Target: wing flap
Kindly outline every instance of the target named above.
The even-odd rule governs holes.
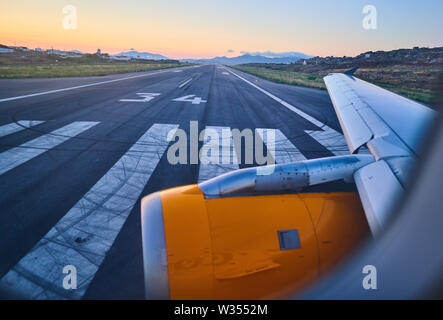
[[[436,112],[425,106],[350,75],[340,74],[330,74],[324,78],[329,93],[350,149],[353,154],[360,147],[372,139],[394,134],[397,140],[396,144],[416,155],[419,154],[421,143],[436,117]]]
[[[370,140],[373,136],[372,132],[358,113],[355,104],[360,103],[354,93],[346,88],[345,84],[338,78],[329,76],[324,79],[330,96],[345,137],[347,143],[351,153],[355,153],[359,148]]]
[[[371,231],[375,237],[388,220],[393,208],[397,201],[403,194],[404,190],[396,177],[386,162],[382,160],[368,165],[360,169],[354,173],[354,178]]]

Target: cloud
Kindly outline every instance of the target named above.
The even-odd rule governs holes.
[[[236,51],[234,50],[231,49],[227,50],[227,53],[233,53]]]
[[[261,56],[271,58],[293,57],[303,57],[307,58],[311,56],[298,52],[273,52],[271,51],[257,52],[241,51],[242,56],[243,55],[247,54],[253,56]]]

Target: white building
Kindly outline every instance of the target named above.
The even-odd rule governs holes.
[[[0,48],[0,53],[10,53],[14,52],[14,49],[8,48]]]

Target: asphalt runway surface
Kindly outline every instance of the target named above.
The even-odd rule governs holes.
[[[173,142],[167,140],[167,134],[182,128],[190,139],[190,122],[197,121],[199,131],[210,128],[218,132],[228,129],[258,129],[265,149],[269,151],[266,129],[275,129],[274,159],[279,163],[346,154],[348,150],[327,91],[273,83],[226,67],[210,65],[203,65],[129,74],[82,78],[0,80],[0,287],[22,297],[36,299],[144,299],[140,218],[140,201],[144,196],[162,189],[204,181],[221,173],[258,164],[232,161],[228,164],[171,164],[167,158],[167,150]],[[75,290],[65,290],[62,285],[64,277],[63,268],[68,265],[76,266],[79,287]],[[232,140],[224,139],[220,145],[232,150]],[[199,142],[199,150],[206,144],[204,140]]]

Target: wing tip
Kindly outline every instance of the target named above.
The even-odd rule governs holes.
[[[344,74],[352,76],[359,68],[359,66],[355,66],[357,67],[354,67],[348,70],[343,72]]]

